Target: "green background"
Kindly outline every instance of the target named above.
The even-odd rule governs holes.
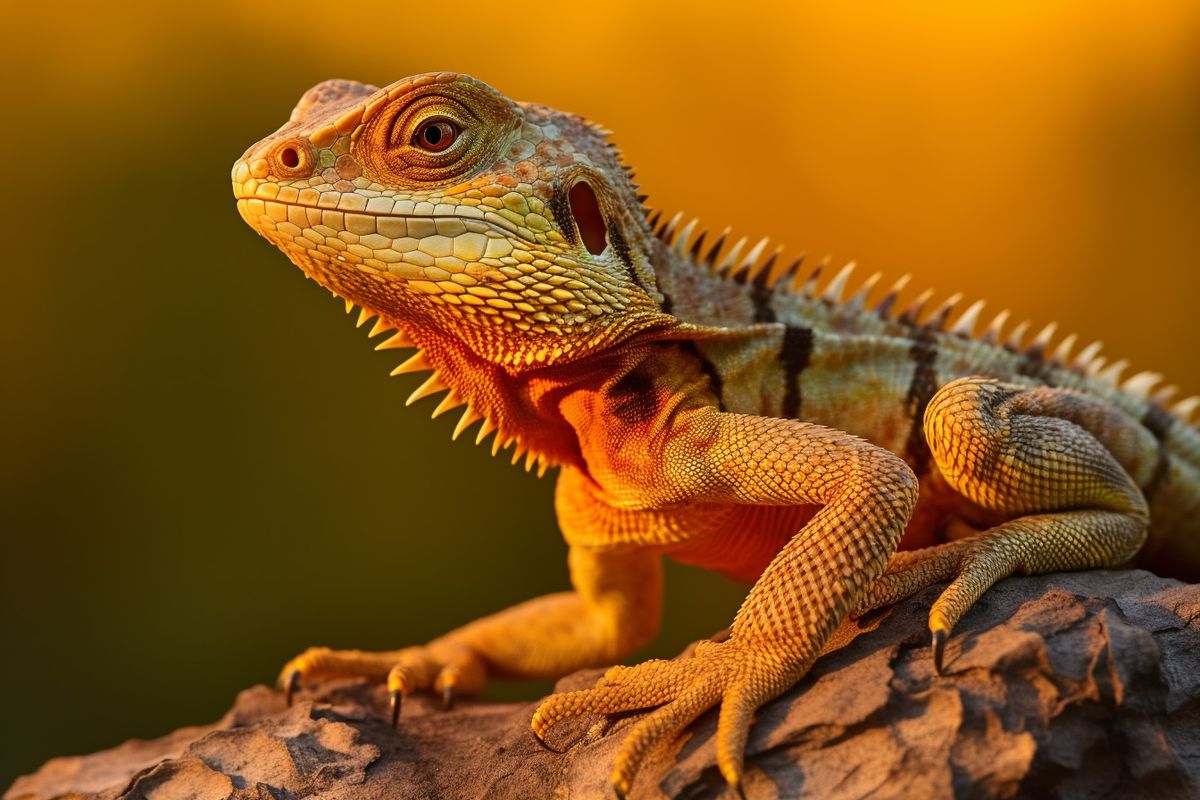
[[[239,221],[230,192],[228,169],[242,150],[281,124],[304,89],[334,75],[383,83],[426,69],[468,71],[512,95],[583,113],[613,128],[655,203],[819,255],[828,252],[947,293],[958,291],[1106,342],[1108,353],[1169,374],[1189,394],[1200,390],[1200,225],[1200,32],[1196,5],[1163,3],[1139,10],[1093,3],[917,4],[902,12],[840,4],[800,4],[785,12],[755,5],[629,3],[595,6],[355,4],[335,14],[330,4],[209,3],[202,12],[60,5],[7,10],[3,259],[0,325],[0,587],[5,746],[0,747],[0,786],[54,755],[84,752],[219,717],[240,688],[272,679],[283,661],[310,644],[384,649],[425,640],[474,617],[566,585],[564,548],[554,528],[550,478],[539,481],[464,441],[449,443],[453,419],[426,420],[435,400],[402,408],[418,377],[386,378],[397,354],[375,352],[334,301]],[[671,568],[664,638],[648,652],[665,654],[728,623],[745,590],[707,573]],[[534,696],[543,686],[500,688],[495,696]]]

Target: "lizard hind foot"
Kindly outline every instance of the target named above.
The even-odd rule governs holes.
[[[952,381],[938,391],[926,410],[922,428],[941,475],[953,489],[983,508],[1012,517],[973,536],[914,551],[896,553],[883,573],[856,599],[853,617],[895,602],[935,583],[950,582],[929,611],[934,670],[941,675],[946,641],[954,626],[995,582],[1011,575],[1117,566],[1131,558],[1145,540],[1149,515],[1145,498],[1133,476],[1159,460],[1153,436],[1126,415],[1095,399],[1067,389],[1022,387],[984,378],[966,378]]]
[[[949,582],[930,608],[928,620],[935,674],[943,675],[946,643],[957,623],[992,586],[1009,575],[1101,566],[1119,562],[1123,552],[1144,534],[1144,522],[1138,516],[1119,512],[1086,509],[1018,517],[972,537],[919,550],[897,554],[885,573],[866,590],[852,616],[860,616],[871,610],[895,603],[934,583]]]

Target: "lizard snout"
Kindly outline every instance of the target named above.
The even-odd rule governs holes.
[[[312,176],[315,166],[315,160],[309,141],[299,137],[289,137],[258,150],[249,152],[235,163],[231,172],[234,194],[239,198],[254,197],[259,186],[263,184],[286,182]]]

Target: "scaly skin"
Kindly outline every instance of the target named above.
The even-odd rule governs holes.
[[[402,697],[414,691],[476,693],[490,676],[549,677],[622,658],[658,631],[663,555],[755,582],[725,641],[701,643],[689,658],[612,668],[594,689],[550,696],[531,720],[539,739],[567,716],[647,709],[621,746],[611,779],[618,793],[629,792],[647,753],[719,703],[718,766],[731,785],[740,783],[744,745],[754,710],[801,679],[843,618],[899,599],[935,581],[951,581],[929,614],[938,668],[949,630],[987,588],[1008,574],[1118,565],[1134,557],[1192,578],[1200,573],[1200,436],[1186,421],[1200,399],[1164,406],[1171,390],[1152,391],[1159,377],[1145,372],[1120,383],[1124,361],[1107,366],[1093,345],[1073,356],[1074,336],[1047,355],[1052,326],[1023,348],[1024,324],[999,344],[1005,313],[976,339],[977,303],[947,327],[956,298],[923,316],[924,294],[903,314],[891,311],[905,280],[868,308],[876,276],[843,301],[849,265],[816,294],[816,277],[765,253],[765,243],[701,246],[705,235],[647,214],[627,171],[602,132],[579,117],[512,101],[465,75],[437,74],[407,79],[384,89],[333,80],[309,90],[282,129],[250,148],[232,171],[242,217],[311,277],[376,322],[371,334],[395,331],[381,346],[418,349],[396,372],[434,371],[409,402],[446,391],[434,414],[466,405],[455,435],[482,419],[477,442],[495,432],[494,449],[516,443],[514,462],[560,467],[555,508],[570,551],[571,591],[535,599],[467,625],[423,646],[382,653],[310,649],[284,667],[285,688],[336,674],[386,679],[398,714]]]

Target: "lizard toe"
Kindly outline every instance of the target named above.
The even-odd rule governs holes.
[[[544,744],[552,727],[565,720],[593,714],[615,714],[655,707],[671,701],[678,694],[681,684],[679,670],[674,668],[674,662],[654,660],[632,667],[618,667],[611,669],[599,680],[594,688],[552,694],[537,708],[531,720],[531,727],[535,736]]]
[[[709,641],[696,648],[692,658],[670,662],[680,667],[681,681],[675,697],[640,720],[630,731],[617,754],[611,780],[614,786],[628,791],[646,759],[656,748],[673,740],[700,715],[719,704],[721,708],[716,739],[717,763],[724,778],[736,791],[740,790],[745,746],[755,711],[759,706],[791,685],[795,678],[791,671],[780,668],[778,660],[757,657],[754,650],[738,643]]]
[[[335,653],[327,647],[311,647],[286,663],[280,672],[276,684],[284,693],[287,705],[291,706],[303,683],[319,679],[330,673],[330,661]]]
[[[628,793],[647,757],[663,744],[670,742],[699,716],[720,703],[722,708],[717,740],[718,764],[727,782],[736,786],[741,778],[743,753],[754,712],[758,706],[792,684],[794,677],[769,658],[756,658],[753,650],[733,642],[704,642],[690,658],[650,661],[635,666],[610,668],[594,688],[553,695],[540,705],[531,722],[534,734],[543,745],[550,728],[563,720],[589,714],[614,714],[645,709],[653,709],[634,724],[619,748],[610,782],[618,793]]]
[[[350,678],[355,677],[378,681],[384,678],[396,656],[396,652],[370,652],[355,650],[335,650],[325,647],[310,647],[286,663],[278,676],[277,685],[284,693],[286,701],[290,705],[303,685],[314,683],[327,678],[341,677]]]
[[[622,743],[616,757],[610,780],[615,790],[627,795],[644,761],[659,745],[671,741],[698,717],[720,700],[721,687],[715,684],[699,683],[673,700],[649,713],[634,725]]]
[[[399,652],[387,678],[387,685],[392,697],[404,697],[419,691],[431,691],[440,695],[443,709],[450,710],[459,696],[478,693],[486,683],[486,666],[474,651],[465,645],[443,642],[437,645],[412,647]],[[398,716],[399,701],[393,701],[393,717]]]

